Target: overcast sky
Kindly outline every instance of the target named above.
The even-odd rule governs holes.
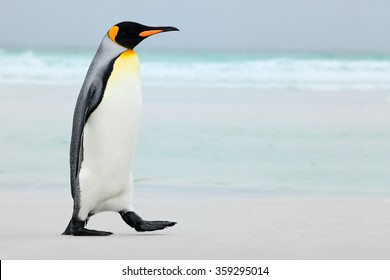
[[[109,0],[104,1],[94,0],[1,0],[0,20],[1,28],[0,47],[15,46],[19,47],[46,46],[62,47],[73,46],[97,46],[105,32],[115,23],[127,20],[135,21],[148,25],[170,25],[178,27],[181,31],[164,34],[147,39],[142,43],[143,47],[211,49],[278,50],[356,52],[383,52],[390,53],[390,0],[228,0],[198,0],[194,1],[176,0],[153,1]]]

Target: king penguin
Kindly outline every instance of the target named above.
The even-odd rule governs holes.
[[[136,146],[140,123],[140,113],[142,105],[140,70],[139,62],[136,54],[133,49],[146,38],[159,33],[179,30],[171,26],[158,27],[152,27],[133,22],[121,22],[110,28],[104,37],[88,70],[77,101],[74,112],[70,152],[70,172],[71,192],[74,203],[72,217],[63,234],[79,236],[104,236],[112,234],[111,232],[93,230],[85,228],[89,218],[102,211],[111,211],[119,213],[123,220],[131,227],[140,232],[160,230],[176,225],[173,221],[146,221],[134,212],[132,201],[133,194],[132,161]]]

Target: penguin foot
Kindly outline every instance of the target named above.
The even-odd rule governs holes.
[[[122,218],[129,226],[133,228],[138,232],[153,231],[165,229],[166,227],[170,227],[174,226],[177,222],[163,221],[146,221],[144,220],[134,212],[130,211],[128,212],[119,212]]]
[[[74,218],[72,218],[67,227],[63,233],[63,235],[85,236],[107,236],[112,234],[112,232],[100,231],[87,229],[84,227],[86,223],[86,221],[82,221]]]
[[[73,233],[74,236],[108,236],[114,233],[111,232],[101,231],[86,229],[87,228],[83,228],[78,231]]]

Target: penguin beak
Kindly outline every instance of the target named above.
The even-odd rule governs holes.
[[[151,27],[151,29],[144,31],[143,31],[140,33],[139,34],[140,37],[147,37],[163,32],[175,31],[179,31],[179,29],[175,27],[167,26],[169,27]]]

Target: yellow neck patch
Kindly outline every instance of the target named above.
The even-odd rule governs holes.
[[[129,49],[129,50],[123,52],[120,56],[122,58],[128,58],[134,55],[136,55],[136,53],[132,50]]]
[[[113,68],[108,81],[107,87],[112,88],[122,88],[127,86],[131,83],[140,78],[140,74],[139,63],[136,53],[132,50],[127,50],[120,54],[120,55],[115,61]]]
[[[116,43],[117,43],[115,39],[119,30],[119,27],[118,26],[114,26],[108,31],[108,35],[111,40]]]

